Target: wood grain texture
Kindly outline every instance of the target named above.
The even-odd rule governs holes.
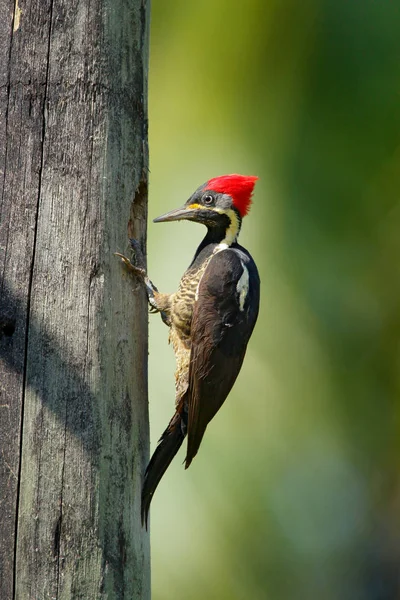
[[[21,0],[16,4],[0,0],[0,14],[8,16],[0,25],[0,493],[0,598],[7,600],[150,598],[149,540],[140,522],[140,486],[148,454],[147,372],[147,305],[144,292],[124,273],[112,252],[126,250],[127,229],[145,245],[147,212],[147,98],[148,6],[140,0]]]

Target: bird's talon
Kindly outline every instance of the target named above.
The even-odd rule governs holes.
[[[120,253],[116,252],[115,251],[114,255],[120,258],[124,264],[133,274],[142,278],[142,279],[146,276],[146,272],[145,269],[138,267],[132,263],[130,259]]]
[[[116,252],[115,251],[114,256],[115,256],[119,257],[125,265],[129,268],[133,267],[130,260],[126,257],[120,253]]]

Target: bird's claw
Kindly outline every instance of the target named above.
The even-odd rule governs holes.
[[[129,270],[133,274],[143,279],[146,277],[145,260],[138,241],[132,238],[129,239],[129,240],[132,251],[132,259],[130,259],[118,252],[115,252],[114,255],[120,258],[124,264]]]
[[[155,295],[158,291],[156,287],[149,279],[145,266],[145,260],[138,241],[134,239],[129,239],[132,252],[132,258],[130,259],[118,252],[114,253],[114,255],[120,258],[123,263],[132,274],[140,279],[143,284],[144,284],[147,295],[148,301],[150,305],[149,310],[150,313],[155,313],[160,312],[156,305]],[[164,321],[163,314],[162,317]]]
[[[131,272],[135,275],[138,276],[143,279],[146,275],[146,273],[145,269],[139,267],[132,263],[132,261],[121,253],[116,252],[113,254],[121,259],[121,260],[124,264],[129,270]]]

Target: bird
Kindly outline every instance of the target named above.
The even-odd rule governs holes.
[[[160,293],[148,277],[138,242],[132,239],[133,261],[117,253],[134,274],[140,278],[145,286],[151,311],[160,313],[163,321],[169,328],[169,341],[172,345],[176,359],[175,386],[175,412],[160,439],[145,472],[141,498],[141,522],[147,529],[150,506],[155,490],[172,460],[187,436],[185,468],[189,467],[197,453],[207,427],[228,396],[242,366],[248,342],[253,331],[259,311],[260,279],[256,265],[250,253],[237,242],[243,218],[248,214],[257,177],[231,174],[212,178],[198,188],[183,206],[154,219],[155,223],[187,220],[206,225],[207,233],[196,251],[193,259],[180,281],[177,292],[170,294]]]

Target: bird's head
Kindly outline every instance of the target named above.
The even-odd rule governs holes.
[[[222,230],[229,233],[228,245],[235,240],[240,228],[242,218],[249,212],[253,190],[258,177],[233,174],[212,178],[197,189],[184,206],[167,213],[155,219],[154,222],[161,222],[183,220],[189,220],[205,224],[210,229]]]

